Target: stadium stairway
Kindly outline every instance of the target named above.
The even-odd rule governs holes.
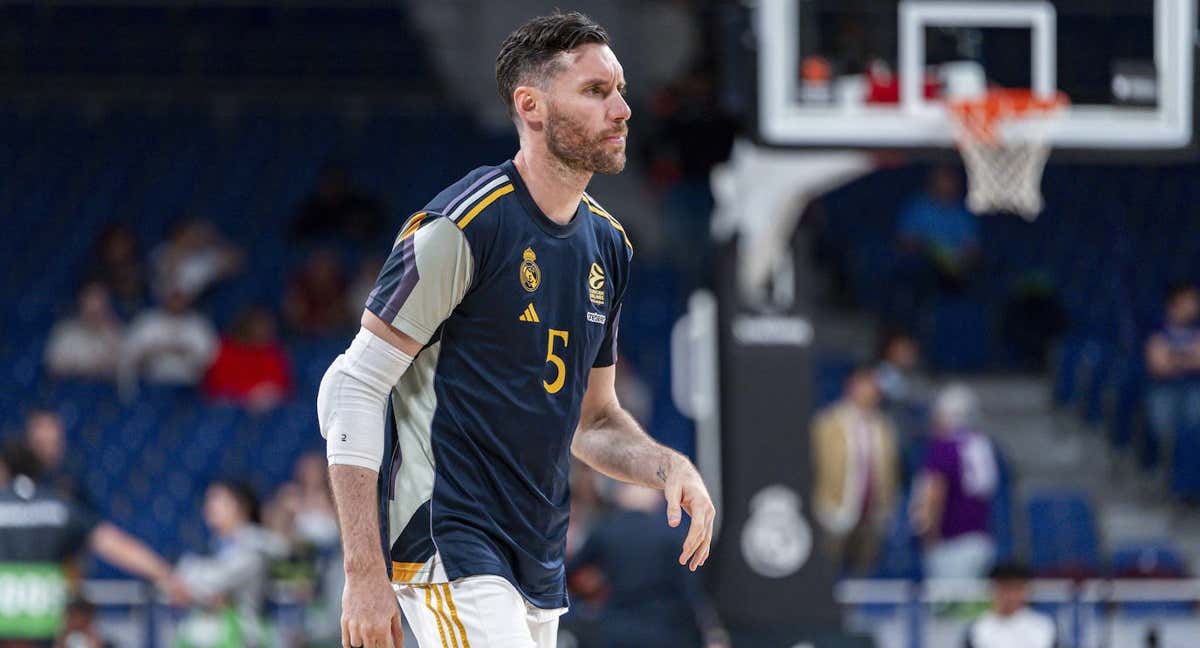
[[[1064,543],[1069,556],[1077,560],[1074,572],[1111,571],[1106,556],[1122,555],[1123,548],[1164,544],[1183,550],[1194,574],[1200,563],[1200,524],[1172,508],[1161,496],[1161,486],[1146,479],[1119,450],[1114,449],[1097,426],[1090,426],[1075,414],[1055,409],[1051,403],[1048,379],[1021,376],[977,377],[967,381],[979,394],[982,407],[981,427],[990,434],[1011,464],[1016,479],[1014,499],[1018,503],[1013,512],[1018,555],[1028,556],[1035,564],[1045,551],[1043,544]],[[1049,509],[1049,525],[1038,520]],[[1064,530],[1076,537],[1061,539]]]

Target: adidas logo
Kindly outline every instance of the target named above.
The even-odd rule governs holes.
[[[540,320],[533,304],[531,302],[519,317],[519,321],[524,322],[539,323]]]

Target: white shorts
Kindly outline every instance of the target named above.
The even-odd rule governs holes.
[[[419,648],[556,648],[559,617],[566,612],[566,608],[547,610],[532,606],[507,580],[498,576],[484,575],[463,578],[452,582],[394,584],[403,614],[416,638]]]

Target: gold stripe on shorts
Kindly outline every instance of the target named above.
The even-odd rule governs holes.
[[[425,604],[434,616],[440,636],[442,648],[450,648],[446,640],[446,635],[441,616],[438,610],[434,606],[432,601],[433,589],[436,586],[430,585],[420,586],[425,589]],[[440,605],[440,595],[439,597],[439,607]]]
[[[462,639],[463,648],[470,648],[470,645],[465,628],[458,615],[457,610],[452,598],[449,584],[442,584],[444,596],[449,608],[451,617]]]
[[[444,621],[447,628],[447,633],[450,637],[450,643],[453,648],[461,648],[455,630],[451,622],[450,616],[445,610],[445,601],[442,595],[440,587],[444,587],[444,585],[432,584],[431,587],[434,588],[434,596],[437,603],[438,612]]]

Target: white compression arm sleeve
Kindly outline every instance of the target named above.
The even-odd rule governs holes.
[[[348,349],[334,360],[321,381],[317,399],[317,413],[321,433],[327,442],[327,457],[329,464],[351,465],[378,471],[381,465],[384,448],[384,423],[388,394],[414,359],[364,328],[359,331]]]

